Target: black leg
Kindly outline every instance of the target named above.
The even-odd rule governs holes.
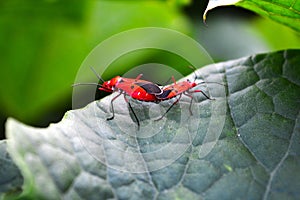
[[[216,100],[212,98],[211,98],[201,90],[193,90],[195,91],[191,91],[187,93],[194,93],[201,92],[207,99],[212,100]]]
[[[190,94],[193,93],[201,92],[207,99],[212,100],[216,100],[212,98],[211,98],[207,95],[201,90],[197,90],[193,91],[189,91],[184,93],[185,95],[191,98],[190,104],[189,107],[190,114],[193,115],[192,112],[191,108],[193,99],[193,96]]]
[[[138,119],[130,103],[128,102],[129,107],[133,114],[137,122],[138,127],[138,131],[140,128],[140,124]]]
[[[154,120],[157,121],[158,121],[162,119],[170,110],[175,104],[177,104],[181,97],[181,93],[178,98],[167,110],[160,118]]]
[[[202,91],[200,91],[207,99],[212,100],[216,100],[211,98]]]
[[[193,99],[193,96],[187,93],[184,93],[185,95],[191,98],[190,105],[189,104],[189,109],[190,115],[193,115],[191,108]]]
[[[122,93],[120,93],[111,100],[111,101],[112,115],[113,113],[112,117],[108,118],[107,119],[107,120],[111,120],[115,118],[114,117],[115,113],[114,112],[113,101],[117,99]]]
[[[129,107],[135,118],[138,126],[138,131],[140,128],[140,124],[138,119],[129,101],[126,97],[125,93],[124,95],[124,98],[127,103],[128,103]]]

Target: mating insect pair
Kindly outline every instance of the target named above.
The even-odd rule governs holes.
[[[128,104],[130,109],[134,116],[139,129],[140,125],[139,121],[127,97],[128,96],[134,99],[141,101],[152,102],[156,103],[178,97],[173,103],[160,118],[155,120],[161,120],[170,110],[174,105],[178,103],[182,96],[185,95],[191,98],[189,109],[191,116],[192,114],[191,107],[193,99],[192,94],[200,92],[208,99],[213,100],[201,90],[195,90],[191,91],[191,89],[198,85],[197,83],[189,81],[190,80],[182,81],[177,83],[174,77],[172,75],[173,84],[161,87],[154,83],[145,80],[141,80],[142,74],[139,75],[134,79],[117,76],[108,81],[104,81],[96,72],[93,68],[91,68],[98,78],[103,84],[91,83],[77,83],[72,86],[83,85],[95,85],[99,86],[99,90],[112,93],[116,92],[120,93],[113,98],[112,97],[111,103],[112,113],[112,117],[106,119],[111,121],[115,115],[113,103],[117,98],[123,95],[125,100]]]

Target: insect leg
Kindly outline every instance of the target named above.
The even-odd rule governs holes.
[[[135,81],[138,81],[143,75],[144,74],[140,74],[136,77]]]
[[[164,88],[165,87],[165,85],[168,85],[169,82],[170,82],[171,79],[175,85],[176,84],[176,80],[175,79],[174,76],[171,77],[162,85],[159,84],[159,86],[163,86],[162,88]],[[164,85],[164,86],[163,85]]]
[[[191,108],[193,99],[193,96],[190,94],[186,92],[184,94],[187,96],[191,98],[190,105],[189,104],[189,109],[190,115],[193,115]]]
[[[170,110],[175,104],[177,104],[180,99],[182,95],[181,93],[178,98],[167,110],[161,117],[155,120],[156,121],[158,121],[162,119]]]
[[[178,84],[176,82],[176,78],[175,80],[174,76],[171,77],[175,85]]]
[[[190,114],[193,115],[192,112],[191,105],[192,107],[193,96],[190,94],[193,93],[201,92],[207,99],[212,100],[216,100],[212,98],[211,98],[207,95],[201,90],[196,90],[192,91],[189,91],[184,93],[185,95],[191,98],[190,104],[189,107]]]
[[[137,122],[138,128],[139,131],[140,125],[139,121],[129,101],[126,97],[125,93],[124,95],[124,98],[127,103],[128,103],[129,107],[135,118]]]
[[[207,99],[212,100],[216,100],[213,98],[211,98],[201,90],[195,90],[188,93],[192,93],[201,92]]]
[[[114,117],[115,113],[114,112],[113,101],[117,99],[122,93],[121,91],[120,93],[111,100],[111,101],[112,115],[113,113],[112,117],[108,118],[107,119],[107,120],[111,120],[115,118]]]

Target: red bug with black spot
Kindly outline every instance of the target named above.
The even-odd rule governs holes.
[[[165,87],[163,87],[163,93],[156,95],[156,97],[158,101],[163,101],[168,100],[173,98],[178,97],[176,100],[167,110],[160,118],[156,119],[157,120],[161,120],[170,110],[174,105],[178,103],[182,96],[183,95],[185,95],[191,98],[190,104],[189,107],[190,114],[192,115],[191,105],[192,105],[193,98],[192,94],[195,93],[201,92],[207,99],[212,100],[216,100],[212,98],[211,98],[201,90],[190,90],[193,88],[202,83],[206,83],[204,82],[202,82],[197,84],[194,80],[194,83],[187,79],[186,81],[182,81],[177,83],[174,77],[172,75],[172,79],[174,83]],[[195,76],[195,81],[197,77],[198,76]]]
[[[140,124],[138,119],[128,99],[127,100],[127,96],[129,96],[134,99],[141,101],[152,102],[157,102],[157,98],[156,95],[159,95],[163,93],[162,89],[156,84],[153,83],[149,81],[143,80],[141,80],[142,74],[138,75],[135,79],[128,78],[124,78],[120,76],[117,76],[108,81],[104,81],[96,72],[93,68],[91,68],[92,70],[96,75],[101,82],[102,80],[102,84],[92,83],[78,83],[73,85],[73,86],[82,85],[95,85],[99,86],[99,90],[112,93],[114,92],[118,92],[119,94],[112,99],[111,102],[112,113],[112,117],[107,118],[107,120],[111,120],[113,119],[115,115],[114,110],[113,103],[117,98],[123,94],[124,96],[125,101],[128,103],[129,107],[133,114],[137,122],[139,128]]]

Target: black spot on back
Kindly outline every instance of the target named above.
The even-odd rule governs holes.
[[[143,88],[147,93],[152,94],[160,94],[162,92],[160,88],[155,84],[149,83],[142,83],[139,82],[135,83],[135,84]]]
[[[157,99],[158,98],[164,99],[167,98],[169,94],[170,94],[172,90],[167,90],[163,91],[163,93],[159,95],[156,95]]]

